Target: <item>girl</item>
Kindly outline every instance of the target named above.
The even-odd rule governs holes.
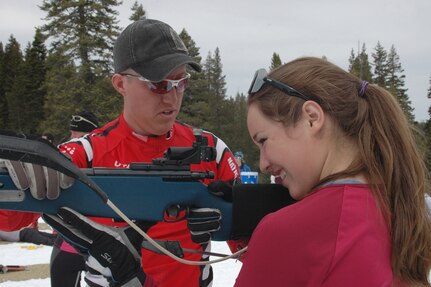
[[[383,89],[359,79],[325,60],[314,58],[300,58],[282,66],[267,76],[264,70],[258,71],[250,89],[248,101],[249,108],[247,121],[250,135],[260,150],[260,169],[282,178],[282,184],[288,188],[292,197],[300,201],[266,217],[260,222],[251,239],[248,252],[243,257],[243,266],[235,286],[344,286],[430,286],[428,279],[431,261],[431,230],[425,203],[425,193],[429,190],[427,172],[405,116],[393,96]]]

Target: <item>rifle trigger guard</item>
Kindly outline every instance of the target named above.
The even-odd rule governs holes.
[[[166,215],[165,218],[165,222],[169,222],[171,223],[180,221],[186,218],[186,217],[188,213],[188,207],[177,204],[173,204],[173,205],[168,206],[166,210],[165,211]],[[183,211],[187,211],[183,214],[182,213]]]

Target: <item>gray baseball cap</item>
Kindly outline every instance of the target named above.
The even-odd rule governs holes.
[[[131,68],[141,75],[145,78],[155,82],[160,81],[168,76],[173,70],[182,65],[187,64],[191,66],[197,72],[201,72],[201,66],[188,55],[187,49],[178,34],[167,24],[158,20],[148,19],[143,19],[130,24],[119,36],[116,41],[114,47],[114,69],[116,74]]]

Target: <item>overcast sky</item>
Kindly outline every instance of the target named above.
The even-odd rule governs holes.
[[[350,51],[365,43],[370,59],[378,40],[387,51],[394,45],[399,56],[406,77],[405,81],[416,119],[421,122],[428,119],[427,111],[431,101],[426,97],[431,75],[431,0],[364,0],[360,1],[346,0],[259,0],[147,0],[141,2],[147,12],[147,17],[161,20],[169,24],[178,32],[185,28],[200,49],[201,56],[205,59],[209,51],[214,52],[215,48],[219,48],[227,84],[227,94],[233,96],[238,92],[246,93],[255,70],[262,67],[268,68],[273,52],[278,53],[284,63],[302,56],[325,56],[332,62],[347,70]],[[0,0],[0,40],[5,46],[11,34],[24,46],[34,38],[34,27],[44,24],[42,18],[46,15],[36,6],[41,4],[43,0]],[[124,27],[128,25],[134,0],[124,0],[119,10],[120,27]]]

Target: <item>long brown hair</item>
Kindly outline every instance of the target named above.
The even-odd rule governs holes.
[[[428,173],[414,139],[411,126],[396,100],[389,92],[375,85],[366,85],[365,94],[360,93],[363,84],[360,79],[325,60],[317,58],[307,57],[297,59],[282,66],[270,73],[269,77],[288,84],[320,104],[325,113],[330,116],[346,136],[356,141],[359,148],[358,156],[345,171],[330,176],[322,180],[318,185],[342,177],[363,174],[367,177],[382,213],[386,219],[390,229],[392,245],[392,268],[395,276],[406,283],[429,286],[428,277],[431,266],[431,224],[428,216],[425,199],[429,183]],[[256,103],[264,115],[287,126],[294,124],[300,119],[303,100],[295,97],[291,97],[269,85],[264,85],[261,90],[249,97],[248,104]]]

